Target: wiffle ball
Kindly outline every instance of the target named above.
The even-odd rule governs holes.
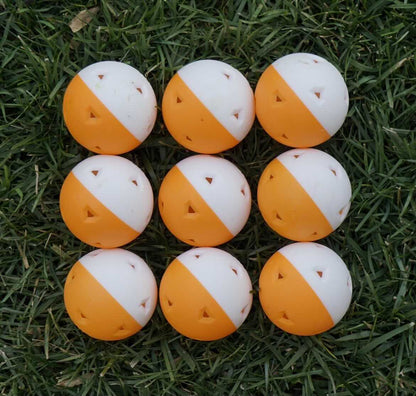
[[[92,246],[103,248],[112,248],[121,246],[130,242],[141,234],[150,220],[153,208],[153,192],[149,181],[141,169],[127,159],[118,156],[98,155],[87,158],[76,165],[65,179],[60,192],[60,207],[62,218],[69,229],[78,239]]]
[[[102,340],[119,340],[130,336],[141,330],[150,319],[155,309],[157,301],[157,285],[152,272],[142,258],[128,251],[121,249],[100,249],[91,252],[80,258],[71,269],[66,280],[64,290],[64,300],[67,312],[75,325],[82,331],[92,337]]]
[[[257,84],[255,92],[257,118],[264,129],[272,138],[285,145],[300,148],[315,146],[327,140],[337,132],[342,125],[347,114],[349,102],[348,89],[342,76],[335,66],[322,57],[307,53],[295,53],[281,57],[270,65],[262,74]]]
[[[187,337],[202,341],[211,341],[225,337],[237,330],[245,320],[251,308],[252,302],[252,285],[248,273],[240,262],[227,252],[216,248],[194,248],[180,255],[168,266],[161,280],[159,291],[159,299],[164,316],[174,329]]]
[[[350,304],[352,293],[352,283],[350,274],[344,262],[334,251],[322,245],[310,242],[289,244],[275,253],[266,263],[261,272],[259,282],[259,296],[261,305],[268,318],[277,326],[283,330],[292,334],[307,336],[318,334],[328,330],[337,324],[345,314]]]
[[[308,149],[292,149],[281,154],[269,163],[260,177],[257,194],[259,208],[262,215],[268,225],[281,236],[296,241],[312,241],[320,239],[330,234],[343,222],[349,211],[352,192],[350,181],[346,172],[340,163],[330,155],[320,150],[310,148]]]
[[[223,62],[215,60],[200,60],[188,64],[181,68],[169,82],[164,93],[162,103],[162,113],[165,124],[169,132],[177,142],[188,149],[199,153],[210,154],[218,153],[231,148],[238,144],[248,133],[254,121],[255,113],[254,97],[253,92],[246,78],[235,68]]]
[[[147,137],[153,128],[156,119],[157,111],[156,99],[153,89],[148,81],[138,70],[124,63],[112,61],[104,61],[92,64],[81,70],[70,82],[65,92],[63,103],[63,113],[66,126],[77,142],[91,151],[100,154],[121,154],[132,150],[141,144]]]
[[[171,232],[180,240],[193,246],[216,246],[230,240],[239,233],[246,223],[250,212],[251,204],[251,195],[250,188],[245,177],[237,167],[229,161],[218,157],[206,155],[195,155],[178,162],[167,174],[161,184],[158,200],[159,209],[163,222]]]

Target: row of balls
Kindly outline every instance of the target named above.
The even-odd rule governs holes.
[[[228,336],[240,327],[250,312],[253,297],[251,280],[243,265],[232,255],[220,249],[207,247],[188,250],[174,259],[167,268],[161,280],[159,291],[159,301],[163,314],[172,327],[184,336],[201,341],[212,341]],[[281,329],[292,334],[307,336],[321,333],[333,327],[344,315],[351,301],[352,286],[349,272],[341,258],[329,248],[313,242],[289,244],[275,253],[266,263],[261,272],[259,282],[259,297],[262,308],[271,321]],[[78,328],[90,336],[102,340],[112,341],[126,338],[140,331],[152,317],[158,300],[157,284],[150,268],[140,257],[126,250],[116,248],[95,250],[80,258],[69,272],[64,289],[64,300],[68,314]]]
[[[299,148],[312,147],[326,141],[337,132],[346,117],[349,100],[347,87],[340,73],[330,62],[316,55],[305,53],[293,53],[278,59],[265,70],[259,79],[254,94],[247,80],[238,70],[223,62],[215,60],[202,60],[190,63],[181,68],[167,84],[162,101],[162,115],[167,129],[177,142],[191,151],[206,154],[214,154],[232,148],[245,138],[252,126],[256,115],[264,130],[274,139],[287,146]],[[110,60],[93,64],[83,69],[72,79],[64,95],[63,110],[65,122],[71,134],[81,145],[98,154],[120,154],[133,150],[145,140],[153,129],[157,114],[157,103],[154,91],[147,79],[139,71],[126,64]]]
[[[283,237],[296,241],[314,241],[325,237],[338,227],[346,217],[350,206],[351,192],[350,181],[343,167],[331,156],[317,149],[309,148],[288,150],[271,161],[264,170],[259,180],[257,196],[260,212],[269,226]],[[73,234],[87,244],[101,248],[115,248],[129,243],[141,234],[150,221],[153,209],[153,192],[149,181],[143,172],[132,162],[120,156],[98,155],[88,158],[77,164],[64,181],[60,196],[60,207],[63,220]],[[176,238],[192,246],[212,247],[228,242],[242,230],[248,219],[251,207],[251,190],[245,177],[235,165],[226,159],[209,155],[195,155],[186,158],[175,165],[167,174],[161,184],[158,199],[159,212],[165,225]]]

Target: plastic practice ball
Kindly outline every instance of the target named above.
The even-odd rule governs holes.
[[[314,149],[294,149],[285,152],[270,162],[261,175],[258,187],[258,203],[262,216],[270,227],[283,237],[297,241],[313,241],[327,236],[343,222],[350,208],[351,192],[351,185],[347,174],[341,164],[327,153]]]
[[[249,186],[245,177],[235,165],[224,159],[217,157],[205,155],[195,155],[181,161],[170,170],[162,182],[158,198],[159,210],[163,221],[169,230],[180,240],[194,246],[215,246],[227,242],[240,232],[246,223],[250,212],[251,204],[251,194]]]
[[[246,78],[237,70],[224,62],[213,60],[200,60],[189,64],[180,69],[169,82],[164,93],[162,104],[162,114],[167,128],[176,141],[185,147],[195,152],[209,154],[218,153],[231,148],[238,144],[248,133],[254,121],[255,113],[254,97],[253,92]]]
[[[190,338],[203,341],[216,340],[225,337],[237,330],[247,317],[252,305],[252,285],[246,270],[239,261],[227,252],[214,248],[195,248],[180,255],[168,266],[161,280],[159,298],[163,313],[168,322],[180,333]]]
[[[318,334],[328,330],[337,324],[345,314],[350,304],[352,293],[352,286],[351,277],[347,268],[342,259],[330,249],[317,243],[295,243],[284,247],[274,254],[266,263],[261,273],[259,281],[260,290],[259,295],[262,308],[270,320],[281,329],[292,334],[307,336]]]
[[[65,180],[60,193],[60,207],[62,218],[69,229],[78,239],[92,246],[106,248],[118,247],[130,242],[142,233],[150,220],[153,208],[153,195],[151,186],[146,176],[137,166],[127,159],[117,156],[100,155],[87,158],[75,166]]]
[[[67,311],[71,319],[78,328],[90,336],[102,340],[119,340],[131,336],[143,328],[150,319],[155,309],[157,301],[157,285],[152,272],[142,258],[128,251],[121,249],[100,249],[91,252],[79,259],[72,268],[67,277],[64,289],[64,300]]]
[[[336,68],[326,60],[316,55],[305,53],[294,53],[278,59],[266,69],[259,79],[255,92],[256,104],[256,114],[261,125],[270,136],[284,145],[301,148],[315,146],[327,140],[337,132],[342,125],[347,114],[349,102],[348,90],[343,78]]]
[[[132,150],[141,144],[150,133],[156,120],[157,108],[156,98],[153,89],[145,77],[137,70],[126,64],[113,61],[103,61],[91,65],[81,70],[72,80],[68,86],[64,96],[63,105],[64,120],[69,131],[78,143],[95,153],[104,154],[120,154]]]

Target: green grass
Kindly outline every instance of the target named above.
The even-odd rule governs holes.
[[[0,149],[0,395],[310,395],[416,395],[416,340],[414,323],[416,318],[416,176],[416,5],[411,1],[261,1],[88,1],[87,7],[99,5],[100,11],[88,26],[73,35],[67,24],[84,6],[84,2],[0,0]],[[204,344],[181,337],[167,323],[158,308],[149,324],[141,332],[127,340],[111,343],[97,341],[81,333],[66,315],[62,294],[66,274],[79,257],[92,249],[71,236],[60,217],[58,199],[61,184],[72,167],[90,154],[73,140],[64,126],[61,108],[65,86],[80,69],[99,60],[119,60],[135,66],[147,76],[160,101],[167,82],[180,67],[193,60],[212,57],[229,63],[245,74],[253,88],[264,68],[278,57],[296,51],[312,52],[324,57],[337,66],[345,78],[350,92],[350,112],[339,134],[320,147],[335,157],[346,169],[353,185],[353,204],[344,224],[322,242],[340,254],[351,271],[354,287],[352,305],[343,320],[331,331],[314,337],[298,337],[281,332],[262,314],[256,293],[251,313],[239,331],[223,340]],[[287,243],[264,224],[254,199],[251,216],[242,233],[223,247],[244,263],[257,290],[260,269],[275,251]],[[140,148],[126,155],[146,172],[156,193],[167,170],[190,153],[177,145],[165,130],[160,114],[154,131]],[[272,158],[287,149],[269,138],[257,123],[242,144],[221,155],[237,164],[246,175],[254,194],[261,171]],[[168,262],[188,248],[167,232],[156,211],[144,235],[126,247],[146,259],[159,281]]]

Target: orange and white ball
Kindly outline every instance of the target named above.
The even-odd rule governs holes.
[[[343,78],[337,69],[325,59],[316,55],[305,53],[294,53],[280,58],[270,65],[260,77],[255,92],[257,118],[264,129],[272,138],[285,145],[299,148],[315,146],[327,140],[337,132],[342,125],[347,114],[349,102],[348,90]]]
[[[199,153],[210,154],[218,153],[231,148],[238,144],[248,133],[254,121],[255,113],[254,97],[253,92],[247,80],[238,70],[223,62],[215,60],[200,60],[186,65],[177,72],[167,85],[162,102],[162,112],[165,124],[170,133],[178,143],[191,150]]]
[[[159,294],[160,304],[165,317],[175,330],[189,338],[204,341],[216,340],[227,336],[237,330],[245,320],[251,308],[252,302],[252,284],[247,272],[241,263],[227,252],[214,248],[196,248],[179,255],[167,268],[160,283]]]
[[[158,200],[159,210],[163,221],[169,230],[180,240],[194,246],[217,246],[230,240],[239,233],[246,223],[250,212],[251,204],[251,192],[246,179],[239,169],[232,163],[219,157],[204,155],[195,155],[182,160],[171,169],[165,177],[161,185]]]
[[[307,336],[318,334],[328,330],[337,324],[345,314],[350,304],[352,293],[352,284],[350,274],[344,262],[334,251],[320,244],[309,242],[295,243],[284,247],[274,254],[266,263],[262,270],[259,281],[259,296],[262,308],[270,320],[281,329],[292,334]]]
[[[153,194],[151,186],[145,174],[132,162],[122,157],[117,156],[97,155],[86,159],[76,165],[65,179],[60,194],[60,208],[62,217],[69,230],[80,240],[95,247],[110,248],[118,247],[130,242],[141,234],[150,220],[153,208]]]
[[[68,129],[77,142],[91,151],[101,154],[121,154],[132,150],[141,144],[147,137],[153,128],[156,119],[157,109],[156,98],[152,87],[145,77],[136,69],[126,64],[113,61],[104,61],[90,65],[83,69],[72,79],[65,92],[63,103],[63,113],[65,122]]]
[[[152,272],[146,263],[138,256],[128,251],[121,249],[100,249],[91,252],[79,259],[72,268],[67,277],[64,289],[64,300],[67,311],[71,319],[78,328],[90,336],[102,340],[119,340],[130,336],[141,330],[150,319],[155,309],[157,301],[157,285]]]
[[[270,227],[283,237],[297,241],[313,241],[327,236],[343,222],[350,208],[351,192],[351,185],[347,174],[339,162],[327,153],[314,149],[294,149],[285,152],[270,162],[263,172],[258,185],[258,203],[262,216]]]

